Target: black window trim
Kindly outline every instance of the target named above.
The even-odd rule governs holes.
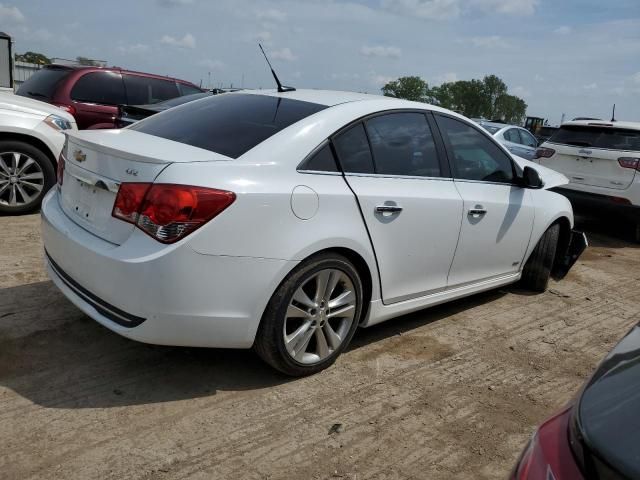
[[[325,140],[312,150],[299,164],[296,169],[297,173],[308,174],[312,174],[342,176],[343,174],[341,165],[340,165],[333,145],[329,139],[325,139]],[[310,160],[328,144],[336,162],[336,171],[316,170],[308,169],[304,168],[306,163]]]
[[[479,126],[474,125],[470,122],[467,122],[460,118],[443,112],[432,112],[437,123],[437,116],[445,117],[462,122],[474,129],[498,146],[501,151],[505,154],[511,163],[513,174],[513,182],[498,182],[482,180],[476,180],[460,178],[456,178],[455,167],[451,159],[452,157],[452,153],[446,143],[438,125],[438,132],[442,139],[451,171],[453,181],[460,182],[478,183],[507,186],[513,186],[523,188],[518,179],[520,178],[519,171],[517,165],[506,148],[498,142],[495,139],[490,133]]]
[[[313,174],[372,177],[449,181],[453,180],[451,169],[445,153],[444,143],[436,123],[433,118],[433,111],[426,109],[413,109],[402,108],[384,110],[364,115],[348,123],[332,133],[307,155],[299,164],[297,168],[298,173]],[[417,113],[425,115],[427,123],[435,143],[438,160],[441,170],[441,176],[437,177],[418,176],[385,174],[375,173],[375,159],[365,122],[370,119],[376,117],[395,113]],[[345,172],[334,144],[334,139],[344,132],[360,123],[363,124],[373,163],[374,173],[352,172]],[[326,142],[330,142],[331,148],[338,165],[338,172],[315,171],[305,170],[301,168],[307,160],[326,144]]]

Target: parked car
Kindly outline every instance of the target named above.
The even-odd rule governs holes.
[[[24,82],[18,90],[16,94],[54,104],[64,109],[75,117],[79,129],[95,129],[114,128],[119,105],[132,105],[151,104],[181,96],[204,92],[190,82],[167,77],[115,68],[91,67],[84,66],[74,67],[59,65],[47,65]]]
[[[77,129],[72,116],[57,107],[38,101],[18,96],[8,92],[1,92],[0,97],[0,214],[21,214],[30,212],[38,208],[42,199],[51,186],[55,185],[57,160],[61,152],[65,139],[63,132]]]
[[[630,222],[634,229],[636,240],[640,242],[640,172],[640,123],[628,122],[609,122],[584,120],[565,122],[556,133],[537,150],[536,157],[540,164],[546,166],[566,175],[571,182],[557,190],[569,198],[576,208],[604,214],[618,214]]]
[[[171,99],[153,104],[143,105],[122,105],[118,107],[118,115],[115,122],[116,128],[123,128],[143,119],[176,106],[213,95],[213,92],[202,92]]]
[[[640,432],[637,426],[637,413],[640,406],[639,386],[640,370],[640,327],[635,326],[606,357],[575,399],[539,427],[525,448],[511,476],[511,480],[623,480],[640,478],[639,446]]]
[[[568,199],[547,189],[568,182],[564,176],[526,160],[513,157],[485,131],[459,114],[421,103],[355,93],[305,90],[280,93],[263,91],[228,93],[178,106],[120,130],[74,132],[69,135],[58,185],[45,199],[42,212],[44,244],[49,275],[64,294],[90,317],[121,335],[148,343],[209,347],[254,348],[267,363],[289,375],[307,375],[327,368],[346,347],[358,326],[368,326],[433,305],[522,280],[523,286],[541,293],[551,275],[561,279],[587,244],[584,235],[572,231],[573,215]]]
[[[479,124],[490,133],[512,153],[520,157],[530,160],[534,159],[538,142],[534,136],[527,130],[521,127],[494,122],[480,121]]]

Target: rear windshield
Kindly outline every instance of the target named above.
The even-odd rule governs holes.
[[[153,116],[129,127],[133,130],[216,152],[232,158],[236,158],[285,128],[327,107],[323,105],[273,96],[250,94],[222,94],[200,101],[188,103],[174,108],[160,115]]]
[[[499,131],[499,130],[504,127],[491,126],[482,124],[480,124],[483,128],[493,135],[494,134]]]
[[[567,125],[559,128],[550,138],[549,142],[576,146],[619,150],[640,151],[640,131],[630,130],[619,128],[592,126],[572,126]]]
[[[45,101],[51,101],[58,85],[71,71],[71,69],[65,68],[43,68],[27,79],[20,87],[17,92],[18,95],[29,97]]]

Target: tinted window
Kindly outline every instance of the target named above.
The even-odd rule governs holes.
[[[121,75],[114,72],[93,72],[84,75],[76,82],[71,92],[71,98],[76,101],[109,105],[116,105],[126,103]]]
[[[196,94],[173,98],[162,102],[156,106],[161,110],[184,104],[192,101],[202,99],[200,98],[205,98],[212,95],[209,93],[203,93],[201,92]]]
[[[201,101],[190,102],[172,109],[160,115],[153,116],[129,127],[134,130],[216,152],[230,157],[236,158],[283,129],[327,107],[324,105],[273,96],[250,94],[225,94],[212,96]]]
[[[157,103],[165,100],[172,99],[179,96],[178,87],[174,81],[164,80],[154,78],[124,74],[123,76],[129,105],[141,105]]]
[[[493,126],[489,125],[481,125],[483,128],[493,135],[494,134],[499,131],[502,127]]]
[[[17,92],[18,95],[30,97],[36,99],[48,101],[52,99],[56,89],[60,82],[69,75],[72,69],[64,68],[43,68],[27,79],[20,87]]]
[[[319,171],[337,172],[338,170],[334,155],[329,144],[327,143],[302,164],[299,168],[300,170]]]
[[[579,126],[568,125],[560,127],[548,141],[555,143],[584,147],[604,148],[607,149],[640,151],[640,131],[617,128],[593,126]]]
[[[512,128],[504,132],[504,138],[508,141],[514,143],[520,144],[521,140],[517,129]]]
[[[338,135],[334,140],[334,145],[343,170],[346,172],[357,173],[374,173],[373,162],[369,145],[364,128],[361,122]]]
[[[453,118],[437,115],[437,122],[444,138],[453,166],[455,178],[481,181],[502,182],[508,183],[513,181],[513,168],[510,158],[492,141],[473,127]]]
[[[180,90],[180,94],[183,95],[189,95],[202,93],[202,90],[194,86],[180,83],[179,82],[178,86]]]
[[[518,130],[519,133],[521,138],[521,143],[524,145],[535,148],[536,147],[538,142],[536,140],[532,135],[527,132],[523,130]]]
[[[441,176],[439,163],[433,138],[428,124],[425,115],[420,113],[395,113],[371,118],[365,122],[371,145],[376,173],[380,174],[435,177]]]

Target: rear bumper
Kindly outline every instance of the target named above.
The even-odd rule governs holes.
[[[272,259],[205,255],[195,252],[186,241],[171,245],[160,244],[141,232],[135,231],[128,240],[119,246],[104,241],[81,228],[64,214],[59,205],[55,188],[42,201],[42,233],[49,276],[66,297],[90,317],[115,332],[131,339],[153,344],[231,348],[249,348],[253,343],[262,313],[273,291],[296,262]]]
[[[611,213],[640,221],[640,204],[634,204],[634,199],[630,197],[626,191],[613,192],[609,195],[599,194],[581,191],[568,188],[557,187],[552,190],[568,198],[577,212],[591,213],[596,215],[600,213]]]

